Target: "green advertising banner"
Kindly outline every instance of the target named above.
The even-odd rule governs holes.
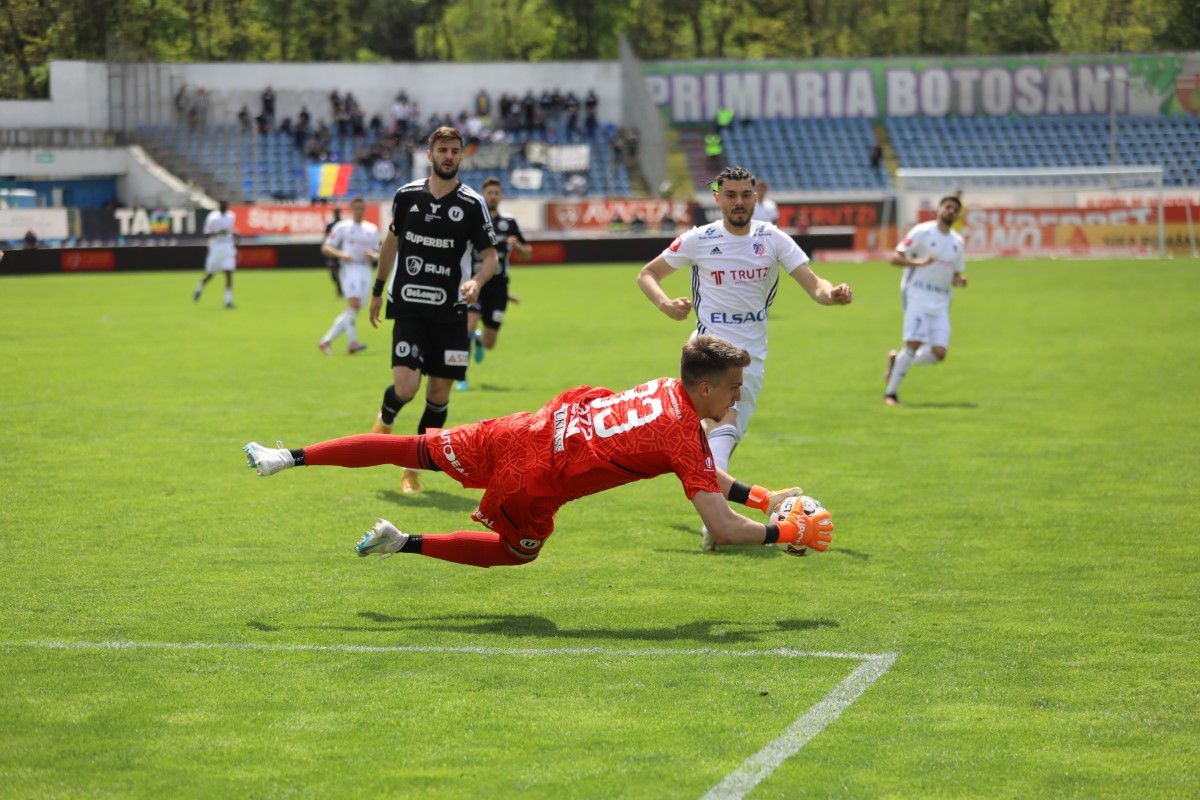
[[[652,100],[663,109],[672,123],[682,125],[711,122],[722,105],[731,108],[740,119],[805,118],[862,118],[966,115],[1017,116],[1118,113],[1148,115],[1200,114],[1200,53],[1132,55],[1128,54],[934,59],[889,59],[738,62],[649,62],[641,67]]]

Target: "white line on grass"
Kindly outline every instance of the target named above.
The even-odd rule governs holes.
[[[705,794],[701,800],[739,800],[770,775],[789,758],[801,750],[806,744],[835,720],[880,677],[889,670],[896,660],[895,653],[870,656],[808,711],[789,726],[783,733],[741,764],[738,768]]]
[[[835,720],[896,662],[897,653],[864,653],[825,651],[808,651],[785,648],[746,650],[710,648],[675,649],[665,648],[621,649],[593,647],[563,648],[502,648],[485,646],[351,645],[280,644],[245,642],[42,641],[18,642],[0,642],[0,649],[28,648],[77,651],[92,650],[234,650],[276,652],[415,653],[442,654],[472,654],[496,656],[587,656],[594,655],[627,657],[666,656],[828,658],[863,662],[819,701],[793,722],[783,733],[745,761],[703,796],[702,800],[740,800]]]

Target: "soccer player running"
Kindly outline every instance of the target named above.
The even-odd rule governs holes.
[[[394,195],[391,224],[380,248],[378,268],[369,313],[372,326],[378,327],[385,286],[387,291],[386,317],[394,320],[391,357],[393,381],[385,391],[379,415],[372,429],[373,433],[390,434],[397,413],[416,395],[423,375],[428,375],[425,408],[417,427],[418,434],[445,424],[453,381],[465,379],[469,350],[466,308],[479,297],[479,291],[496,273],[498,262],[493,227],[483,197],[459,181],[456,174],[463,156],[463,137],[458,130],[443,125],[430,135],[426,154],[433,169],[429,178],[404,185]],[[421,491],[416,462],[402,474],[402,490],[406,493]],[[473,250],[482,253],[482,263],[476,276],[471,275]]]
[[[751,218],[777,224],[779,220],[779,211],[776,202],[767,197],[769,187],[767,181],[759,179],[756,184],[757,201]]]
[[[235,217],[226,200],[221,199],[218,210],[210,211],[205,220],[203,231],[208,240],[205,267],[205,274],[194,291],[193,301],[198,302],[205,286],[213,278],[217,271],[223,271],[225,279],[224,308],[233,310],[233,274],[236,268]]]
[[[752,220],[757,198],[755,177],[745,168],[730,165],[718,173],[714,194],[723,219],[691,230],[676,238],[663,253],[642,268],[637,279],[638,285],[653,304],[673,320],[684,321],[693,307],[696,311],[696,334],[715,334],[748,351],[751,358],[737,404],[708,426],[708,441],[718,468],[727,471],[732,453],[745,434],[763,386],[768,345],[768,313],[777,293],[780,266],[820,305],[848,305],[854,297],[848,284],[833,285],[810,270],[807,256],[791,237],[769,222]],[[661,285],[663,279],[686,265],[692,268],[692,299],[668,297]],[[705,529],[701,545],[712,551],[719,542]]]
[[[950,310],[952,286],[966,288],[964,239],[952,228],[962,209],[960,195],[948,195],[939,201],[935,219],[920,223],[913,227],[897,247],[890,264],[904,269],[901,285],[904,314],[903,330],[904,348],[889,351],[884,402],[889,405],[899,405],[898,389],[912,365],[937,364],[946,358],[950,337]]]
[[[336,317],[331,327],[318,343],[318,349],[327,356],[332,354],[331,343],[342,333],[346,333],[349,343],[347,352],[351,355],[367,348],[357,340],[357,318],[363,301],[369,296],[372,279],[371,262],[378,257],[379,235],[378,227],[365,219],[365,200],[356,196],[351,203],[351,219],[338,221],[331,229],[322,246],[322,254],[339,262],[339,283],[347,304],[347,309]]]
[[[489,532],[464,530],[439,534],[409,534],[381,518],[355,546],[359,556],[410,553],[481,567],[520,565],[535,560],[553,530],[556,511],[567,502],[642,479],[673,472],[714,538],[724,544],[759,545],[781,542],[822,551],[829,546],[834,525],[827,510],[820,509],[808,517],[799,504],[779,523],[757,523],[731,510],[729,502],[742,503],[769,513],[783,499],[800,493],[799,487],[776,492],[738,482],[714,465],[700,419],[721,419],[739,397],[743,370],[752,360],[745,351],[715,336],[699,336],[683,346],[679,378],[654,379],[623,392],[582,386],[564,392],[533,413],[524,412],[445,430],[431,428],[417,436],[357,435],[293,450],[270,448],[251,442],[244,447],[250,465],[263,477],[290,467],[325,465],[364,467],[388,464],[445,471],[465,487],[485,490],[472,519],[488,528]]]
[[[470,306],[468,312],[468,328],[476,362],[482,362],[485,351],[494,349],[509,301],[520,302],[509,294],[509,263],[512,252],[517,252],[526,258],[532,252],[523,235],[515,218],[501,214],[499,208],[503,193],[501,181],[495,177],[489,177],[482,183],[482,194],[487,204],[497,240],[498,271],[494,278],[481,287],[478,302]],[[473,267],[476,272],[481,267],[482,256],[476,251]],[[455,389],[466,391],[469,387],[465,378],[457,382]],[[477,328],[482,319],[482,332]]]

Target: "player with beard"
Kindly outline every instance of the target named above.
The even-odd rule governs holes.
[[[491,217],[498,242],[497,247],[499,269],[495,277],[481,288],[478,304],[470,306],[468,313],[468,325],[476,362],[481,362],[486,351],[494,349],[500,328],[503,322],[508,302],[518,303],[517,299],[509,294],[509,263],[512,252],[517,252],[526,258],[532,252],[523,235],[515,218],[500,214],[499,205],[503,197],[502,184],[497,177],[489,177],[483,182],[482,191]],[[468,390],[468,382],[464,379],[455,384],[458,390]],[[476,253],[474,268],[478,270],[481,264],[481,257]],[[482,332],[477,328],[482,319]]]
[[[663,253],[643,267],[636,282],[650,301],[672,320],[684,321],[694,307],[696,312],[696,335],[714,334],[746,350],[751,357],[737,404],[708,428],[708,442],[718,469],[727,471],[732,453],[745,434],[763,386],[768,345],[768,314],[777,292],[781,267],[820,305],[848,305],[854,297],[848,284],[834,285],[814,273],[808,266],[809,259],[792,238],[770,222],[753,220],[757,197],[755,177],[743,167],[729,166],[716,177],[714,195],[723,218],[719,221],[694,228],[675,239]],[[662,289],[661,280],[687,265],[691,267],[692,297],[671,299]],[[716,549],[715,541],[706,528],[703,532],[702,548]]]
[[[386,317],[394,320],[391,357],[394,382],[386,388],[373,433],[390,433],[398,411],[416,395],[423,375],[428,375],[425,408],[417,427],[418,434],[445,424],[452,383],[465,377],[469,353],[466,307],[478,299],[480,288],[494,276],[498,267],[495,236],[485,200],[456,178],[463,155],[463,136],[457,129],[443,125],[430,135],[426,154],[433,170],[429,178],[404,185],[394,195],[391,224],[379,251],[379,263],[370,306],[370,322],[377,328],[386,293]],[[406,469],[402,477],[402,490],[409,494],[421,489],[416,469]],[[483,259],[478,273],[472,278],[472,255],[479,250]]]
[[[376,258],[379,234],[378,227],[365,219],[365,200],[356,196],[351,203],[352,219],[337,221],[329,232],[322,246],[322,254],[340,263],[339,277],[340,287],[347,302],[346,310],[337,317],[328,331],[318,342],[318,349],[327,356],[332,354],[331,342],[344,332],[349,342],[348,353],[352,355],[368,347],[357,340],[357,320],[362,301],[368,296],[371,286],[371,260]]]
[[[904,348],[889,352],[884,401],[887,405],[899,405],[898,388],[912,365],[936,365],[946,358],[950,337],[950,312],[952,287],[966,288],[964,239],[952,228],[963,210],[960,193],[941,198],[935,219],[920,223],[913,227],[897,247],[890,263],[904,270],[901,285],[904,314],[903,329]]]

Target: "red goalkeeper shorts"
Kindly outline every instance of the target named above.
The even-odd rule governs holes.
[[[513,552],[523,558],[534,558],[553,531],[555,514],[565,500],[561,498],[542,496],[530,491],[531,476],[537,475],[543,466],[538,456],[549,451],[544,442],[539,448],[536,433],[528,428],[532,415],[516,414],[511,416],[447,429],[430,429],[426,431],[426,445],[433,460],[443,471],[467,488],[480,488],[485,490],[478,507],[472,514],[472,518],[498,534]]]

